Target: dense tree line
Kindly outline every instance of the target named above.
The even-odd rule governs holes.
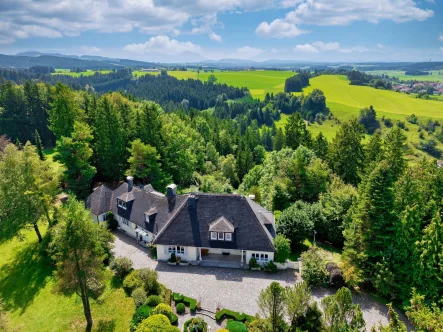
[[[295,92],[300,92],[304,89],[303,88],[309,85],[309,76],[310,78],[309,72],[299,72],[298,74],[288,78],[285,81],[284,91],[288,93]]]

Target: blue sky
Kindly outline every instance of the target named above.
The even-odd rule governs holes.
[[[439,0],[209,0],[0,0],[0,53],[11,54],[24,51],[59,52],[66,54],[83,54],[166,62],[187,60],[233,58],[258,60],[279,59],[352,62],[363,61],[443,61],[443,4]]]

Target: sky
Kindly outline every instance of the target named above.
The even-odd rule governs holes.
[[[0,54],[13,54],[26,51],[55,52],[79,55],[94,55],[150,61],[172,62],[229,59],[240,59],[262,61],[272,59],[329,62],[404,61],[443,61],[443,0],[113,0],[0,0]]]

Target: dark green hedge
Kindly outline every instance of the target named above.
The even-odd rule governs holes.
[[[250,322],[255,319],[254,318],[253,316],[248,315],[244,313],[240,313],[227,309],[221,309],[215,316],[216,320],[221,320],[224,318],[228,318],[232,319],[236,321],[244,322],[246,321]]]
[[[192,298],[188,297],[187,297],[182,294],[178,293],[172,293],[172,298],[176,304],[179,303],[183,303],[188,306],[189,306],[191,311],[194,312],[196,311],[197,302],[198,301]]]

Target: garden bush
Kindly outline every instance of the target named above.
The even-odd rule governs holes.
[[[143,287],[139,287],[133,290],[131,295],[135,303],[136,307],[138,307],[142,305],[146,302],[147,299],[146,292]]]
[[[248,332],[248,330],[244,323],[237,321],[231,320],[227,322],[226,329],[230,332]]]
[[[151,315],[152,311],[152,307],[145,305],[141,305],[143,306],[138,307],[135,312],[132,318],[131,323],[131,332],[135,331],[135,329],[140,323]]]
[[[264,270],[269,272],[273,272],[273,273],[277,271],[277,267],[273,261],[272,260],[270,261],[265,265]]]
[[[308,285],[319,285],[328,277],[324,262],[317,248],[313,247],[306,251],[301,254],[302,262],[302,278],[306,281]]]
[[[176,306],[176,311],[178,314],[182,314],[185,313],[186,308],[185,307],[184,303],[178,303]]]
[[[224,318],[233,319],[233,320],[243,322],[248,321],[250,322],[254,320],[254,317],[246,314],[244,313],[240,313],[227,309],[221,309],[215,316],[216,320],[220,321]]]
[[[116,274],[119,278],[124,279],[130,272],[132,268],[132,260],[126,257],[118,257],[112,261],[110,266],[113,271],[115,271]]]
[[[215,332],[229,332],[229,330],[225,329],[219,329]]]
[[[123,282],[123,287],[125,291],[129,294],[131,294],[134,289],[143,286],[143,283],[138,276],[138,270],[134,270],[128,274],[125,278]]]
[[[160,296],[156,295],[149,295],[146,301],[146,305],[150,306],[151,307],[155,307],[161,303],[163,302],[163,300]]]
[[[178,318],[177,315],[174,314],[171,307],[166,304],[162,303],[161,303],[154,308],[152,312],[154,314],[161,314],[166,316],[173,325],[177,323],[178,322]]]
[[[274,240],[274,245],[276,249],[275,260],[276,262],[281,263],[285,263],[291,253],[290,240],[285,237],[282,235],[277,235]]]
[[[175,253],[171,253],[171,255],[168,261],[172,263],[178,262],[177,261],[176,255]]]
[[[179,293],[172,293],[172,297],[175,303],[184,303],[184,304],[189,306],[191,311],[194,312],[196,311],[197,301],[197,300],[185,296]]]
[[[151,295],[153,294],[155,295],[159,295],[161,291],[161,287],[159,282],[158,281],[158,272],[152,269],[144,268],[142,269],[137,270],[138,274],[138,278],[142,281],[144,287],[147,293]]]
[[[249,261],[249,268],[256,268],[260,267],[255,258],[254,257],[250,257],[252,258]]]
[[[165,315],[159,314],[155,314],[142,321],[136,329],[136,332],[150,332],[154,331],[171,332],[180,332],[180,330],[176,327],[172,326],[169,320]]]
[[[326,270],[328,271],[329,277],[329,284],[333,287],[341,288],[345,283],[343,272],[337,265],[336,263],[330,262],[326,264]]]

